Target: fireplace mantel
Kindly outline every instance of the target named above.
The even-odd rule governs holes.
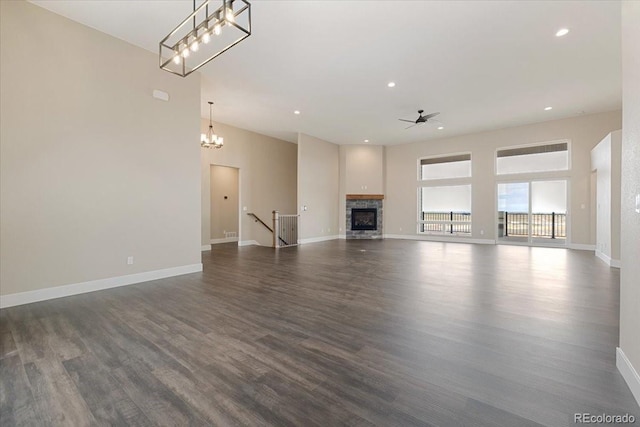
[[[384,199],[384,195],[380,194],[347,194],[346,197],[347,200],[382,200]]]

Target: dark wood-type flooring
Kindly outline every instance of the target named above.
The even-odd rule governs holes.
[[[511,246],[491,246],[395,240],[373,241],[340,240],[284,249],[219,245],[202,254],[205,272],[1,310],[0,425],[126,425],[423,426],[570,426],[576,413],[640,415],[639,408],[615,366],[615,349],[618,344],[619,275],[588,252]]]

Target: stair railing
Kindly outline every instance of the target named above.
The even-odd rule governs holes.
[[[299,215],[288,215],[280,214],[277,210],[272,212],[273,216],[273,230],[277,231],[273,235],[273,247],[278,248],[293,246],[297,246],[298,238],[298,219]]]
[[[273,242],[272,244],[274,248],[279,248],[293,246],[297,246],[298,224],[298,215],[280,215],[277,211],[273,211],[273,228],[266,223],[254,213],[252,211],[246,214],[253,217],[255,222],[258,222],[271,232],[273,237]]]

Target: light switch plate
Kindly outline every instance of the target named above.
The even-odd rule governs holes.
[[[635,198],[635,211],[640,214],[640,194],[637,194]]]

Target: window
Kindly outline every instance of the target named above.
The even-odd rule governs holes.
[[[419,190],[419,223],[418,232],[429,234],[471,235],[471,184],[466,185],[435,186],[421,187]]]
[[[426,158],[420,159],[420,180],[446,179],[471,177],[471,155],[467,153],[465,154],[460,154]]]
[[[456,153],[419,159],[419,179],[421,183],[418,189],[418,232],[428,234],[453,235],[471,235],[471,183],[472,169],[470,153]]]
[[[533,146],[498,149],[497,156],[496,172],[498,175],[507,174],[530,173],[541,172],[569,170],[569,159],[568,142],[559,142]]]
[[[567,180],[532,180],[523,182],[506,182],[497,184],[497,195],[498,241],[553,244],[565,244],[566,240],[567,208]]]

